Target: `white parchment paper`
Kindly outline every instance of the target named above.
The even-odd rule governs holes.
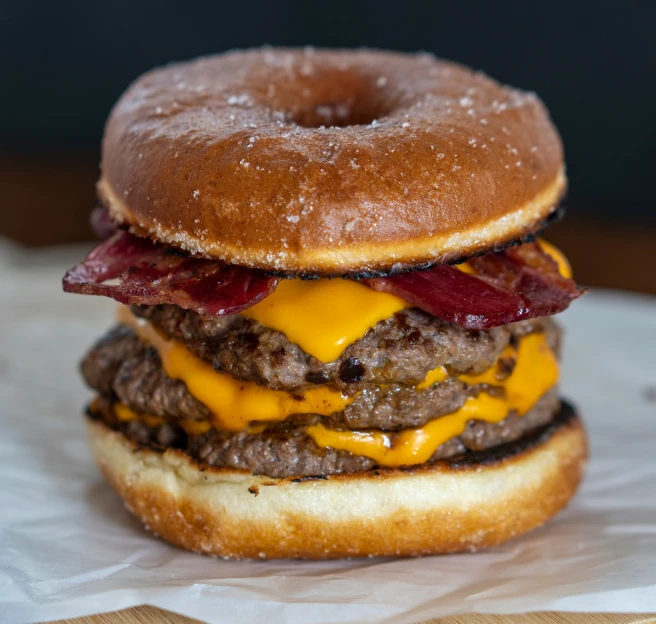
[[[577,403],[590,431],[592,458],[585,484],[576,500],[551,523],[529,535],[486,552],[410,560],[365,560],[329,562],[226,562],[180,551],[147,534],[100,478],[87,449],[80,409],[90,395],[81,382],[76,367],[81,354],[111,323],[114,305],[108,300],[60,293],[62,271],[82,257],[82,247],[28,252],[0,241],[0,622],[10,624],[77,616],[147,603],[210,622],[265,621],[271,624],[286,622],[417,622],[434,616],[465,612],[516,612],[536,610],[656,611],[656,299],[613,292],[592,292],[561,316],[567,329],[563,384],[564,394]]]

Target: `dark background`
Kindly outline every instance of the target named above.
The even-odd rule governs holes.
[[[656,225],[656,35],[656,2],[644,1],[444,2],[346,2],[284,1],[185,3],[162,0],[156,3],[132,1],[94,2],[0,1],[0,212],[0,232],[29,244],[75,240],[87,237],[86,216],[92,205],[103,124],[110,108],[131,80],[154,65],[233,48],[260,45],[370,46],[406,50],[425,50],[466,63],[508,83],[537,92],[547,104],[565,142],[570,188],[567,202],[572,225],[562,236],[573,241],[603,222],[610,229],[608,238],[594,239],[589,246],[612,245],[614,231],[630,228],[638,246],[645,231]]]

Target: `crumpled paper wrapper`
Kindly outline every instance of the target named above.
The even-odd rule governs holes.
[[[28,252],[0,240],[0,621],[6,624],[65,618],[149,604],[210,622],[244,621],[289,622],[417,622],[436,616],[467,612],[507,613],[540,610],[656,612],[656,298],[613,292],[591,292],[560,317],[567,330],[562,392],[580,407],[590,434],[592,458],[583,488],[567,509],[545,527],[500,547],[478,553],[405,560],[380,559],[324,562],[228,562],[183,552],[147,534],[102,480],[87,450],[81,412],[90,395],[78,376],[77,363],[83,352],[112,323],[114,305],[103,298],[64,295],[59,284],[64,270],[83,256],[83,247]]]

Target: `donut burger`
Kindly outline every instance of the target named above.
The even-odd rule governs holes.
[[[106,479],[148,529],[179,547],[228,558],[325,558],[371,556],[410,556],[478,549],[500,543],[543,524],[569,501],[580,483],[586,459],[586,438],[577,413],[558,393],[561,331],[551,318],[581,294],[560,251],[536,237],[556,213],[566,185],[561,141],[541,101],[533,94],[506,87],[478,72],[431,56],[374,51],[260,50],[232,52],[157,69],[139,78],[118,101],[109,118],[103,142],[99,202],[91,220],[105,240],[63,278],[65,291],[118,300],[117,324],[84,357],[81,374],[96,394],[86,413],[92,452]]]

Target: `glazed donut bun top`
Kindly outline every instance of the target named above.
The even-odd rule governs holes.
[[[322,275],[398,271],[435,262],[450,262],[497,247],[538,230],[557,204],[565,189],[562,144],[543,104],[534,94],[503,86],[483,74],[433,56],[365,50],[350,51],[263,49],[232,52],[153,70],[137,80],[118,101],[109,118],[104,136],[99,194],[113,218],[135,232],[204,256],[291,275]]]

